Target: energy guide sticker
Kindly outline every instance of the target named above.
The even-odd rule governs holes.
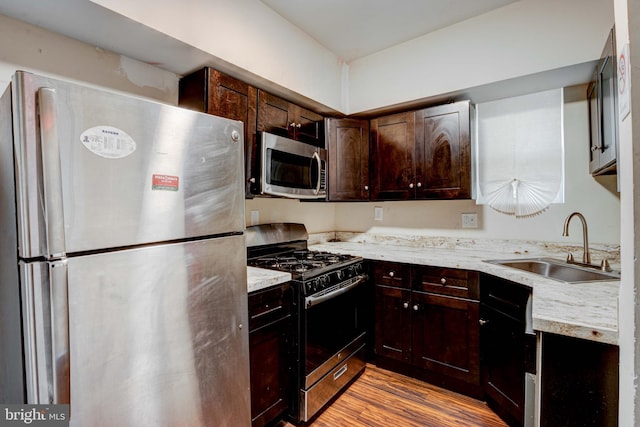
[[[120,129],[110,126],[96,126],[86,130],[80,135],[80,139],[83,145],[91,152],[99,156],[110,159],[117,159],[126,157],[136,151],[136,143],[127,133]]]
[[[175,176],[160,174],[154,174],[152,178],[152,189],[155,190],[178,191],[179,187],[179,177]]]

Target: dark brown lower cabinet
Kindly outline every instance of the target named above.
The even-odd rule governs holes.
[[[412,323],[413,341],[413,364],[445,377],[454,378],[467,383],[479,384],[480,378],[479,355],[479,302],[465,299],[419,292],[413,292],[413,314],[414,318]]]
[[[434,384],[476,397],[480,396],[480,381],[478,274],[464,270],[436,268],[378,261],[374,263],[373,274],[375,286],[375,349],[376,361],[381,366],[420,378]],[[423,292],[424,288],[438,292]]]
[[[249,325],[251,400],[252,427],[260,427],[268,424],[281,417],[289,407],[291,396],[291,375],[292,291],[290,285],[286,283],[263,291],[254,292],[249,295]]]
[[[516,427],[527,425],[533,420],[533,406],[531,402],[534,398],[533,394],[527,395],[527,373],[534,375],[536,371],[536,338],[532,331],[527,332],[527,307],[531,294],[531,288],[500,278],[483,274],[481,278],[481,359],[482,381],[484,396],[489,406],[504,420],[511,426]]]
[[[571,427],[576,426],[618,427],[618,418],[619,350],[618,346],[547,333],[542,333],[542,345],[540,427]]]
[[[411,360],[411,290],[391,287],[387,286],[375,285],[375,312],[376,316],[375,327],[375,353],[379,356],[385,357],[399,361],[409,363]]]

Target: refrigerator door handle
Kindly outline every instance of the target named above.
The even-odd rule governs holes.
[[[41,144],[46,221],[46,235],[49,255],[55,258],[65,256],[65,242],[61,168],[57,125],[56,120],[56,94],[53,88],[39,88],[38,93],[38,106]]]
[[[68,287],[67,266],[67,262],[64,260],[51,263],[50,268],[51,348],[52,389],[51,391],[52,403],[57,404],[70,404],[70,396],[69,321]]]

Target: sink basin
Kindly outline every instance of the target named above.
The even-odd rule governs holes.
[[[578,283],[600,281],[620,280],[620,273],[616,271],[609,272],[601,271],[587,267],[583,267],[550,258],[532,258],[530,259],[490,260],[484,261],[486,262],[513,268],[537,274],[555,280],[570,283]]]

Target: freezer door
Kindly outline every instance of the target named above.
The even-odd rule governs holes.
[[[12,82],[12,99],[14,115],[14,151],[16,159],[16,186],[19,245],[21,258],[50,257],[79,252],[239,231],[244,230],[243,156],[242,123],[150,101],[45,78],[28,73],[17,72]]]
[[[76,257],[51,263],[44,273],[41,263],[35,270],[49,286],[34,285],[36,293],[30,312],[34,320],[32,345],[28,354],[35,353],[29,366],[35,370],[30,382],[36,390],[31,395],[31,403],[70,403],[71,427],[102,426],[249,426],[251,422],[248,349],[246,267],[244,236],[231,236]]]

